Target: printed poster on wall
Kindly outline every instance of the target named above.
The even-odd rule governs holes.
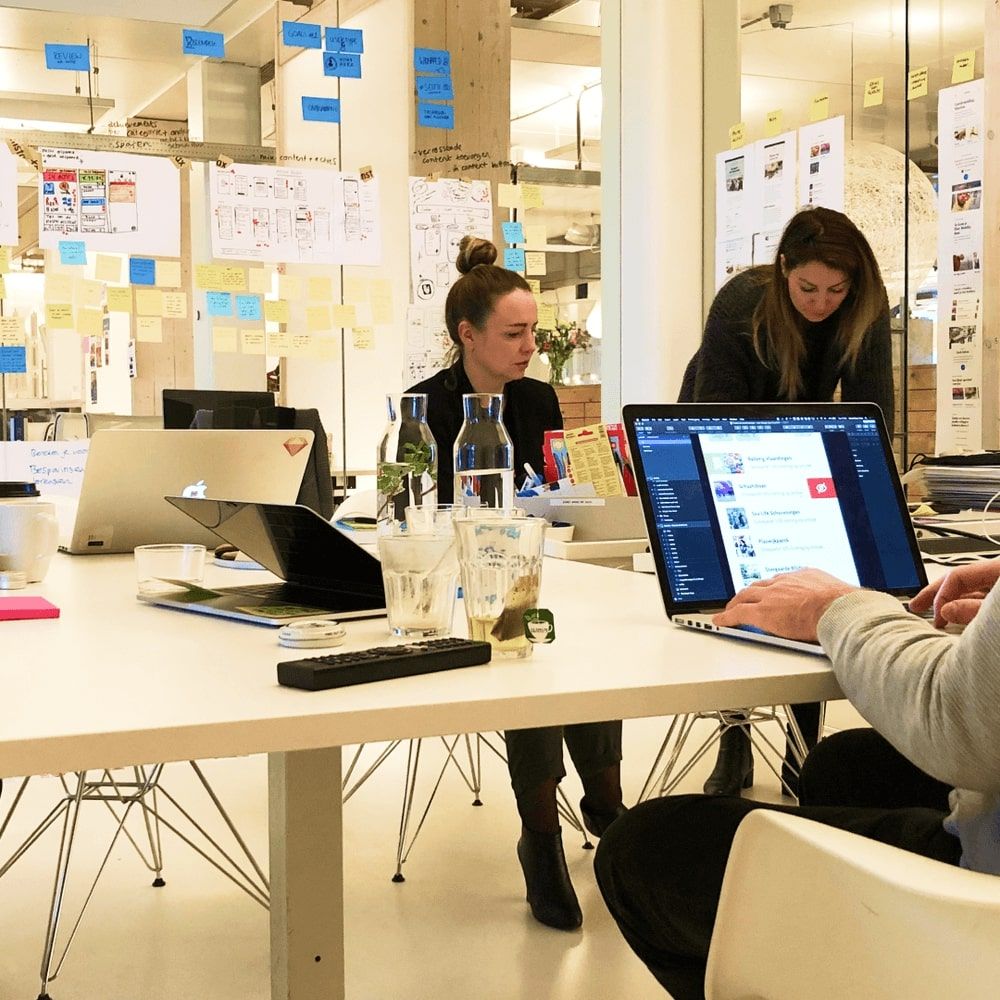
[[[801,207],[819,206],[843,212],[845,200],[845,119],[843,115],[800,127],[799,132],[799,203]]]
[[[0,246],[16,246],[18,242],[17,179],[17,159],[5,145],[0,145]]]
[[[982,450],[982,309],[983,279],[981,267],[983,250],[984,86],[983,79],[940,90],[938,108],[939,150],[938,316],[937,331],[937,357],[938,363],[936,449],[939,453]]]
[[[752,265],[753,230],[754,221],[758,216],[756,174],[754,167],[754,146],[745,146],[716,154],[716,225],[715,286],[717,290],[737,273]]]
[[[797,164],[796,146],[797,134],[793,131],[761,140],[755,144],[755,170],[759,193],[758,199],[759,213],[749,212],[754,234],[779,234],[797,210],[796,170]],[[773,241],[764,236],[763,240],[755,237],[754,264],[769,263],[773,258]],[[758,257],[758,247],[772,247],[772,258]]]
[[[381,232],[378,183],[375,177],[362,182],[360,175],[321,169],[278,167],[254,164],[232,164],[226,167],[210,166],[210,203],[212,223],[212,251],[215,258],[281,263],[311,263],[375,265],[381,263]]]
[[[55,249],[68,235],[82,240],[89,250],[176,257],[180,256],[180,188],[179,171],[169,160],[158,157],[61,149],[41,149],[42,169],[39,178],[39,243],[43,249]]]
[[[493,240],[493,210],[490,182],[480,180],[467,181],[455,179],[429,180],[423,177],[410,177],[411,266],[412,302],[418,305],[444,305],[448,290],[459,275],[455,265],[461,238],[468,234]]]

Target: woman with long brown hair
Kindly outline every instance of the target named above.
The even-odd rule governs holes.
[[[680,395],[681,402],[831,402],[838,388],[843,402],[870,401],[880,405],[891,437],[895,420],[888,302],[878,265],[868,241],[846,214],[819,207],[799,211],[784,229],[773,265],[754,267],[733,277],[718,293],[709,312],[701,345],[685,372]],[[753,784],[753,756],[746,728],[738,724],[745,715],[730,713],[722,734],[716,766],[704,786],[705,794],[736,794]],[[809,748],[819,739],[820,704],[793,705],[794,714]],[[782,777],[788,792],[797,790],[797,770],[787,767],[793,758],[787,752]]]

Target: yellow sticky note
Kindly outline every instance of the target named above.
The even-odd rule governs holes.
[[[77,333],[81,336],[86,336],[99,337],[102,333],[102,328],[103,314],[100,310],[91,308],[81,308],[77,310],[76,319],[76,325]]]
[[[302,299],[302,282],[299,277],[284,275],[279,275],[278,280],[278,290],[280,299],[295,301]]]
[[[156,264],[155,275],[155,285],[170,288],[178,288],[181,284],[181,265],[180,261],[167,260],[158,260]]]
[[[538,306],[538,311],[537,328],[545,330],[555,330],[556,317],[555,308],[552,304],[540,303]]]
[[[286,357],[291,347],[291,334],[286,331],[281,332],[269,333],[266,336],[267,354],[275,354]]]
[[[528,225],[523,227],[525,238],[525,242],[527,246],[545,246],[547,242],[546,226],[542,225]]]
[[[73,329],[73,308],[71,304],[65,303],[48,303],[45,310],[46,316],[46,325],[48,329]]]
[[[74,279],[74,299],[77,305],[89,308],[100,308],[103,302],[105,285],[101,282],[87,279]]]
[[[11,247],[7,246],[0,247],[0,273],[6,273],[10,271],[11,253]]]
[[[374,349],[374,330],[370,327],[356,327],[352,329],[352,343],[354,348],[367,350]]]
[[[544,275],[547,273],[546,260],[546,253],[543,251],[530,251],[525,254],[526,274],[531,275]]]
[[[781,133],[783,124],[783,110],[778,109],[767,112],[765,122],[765,136],[770,137],[779,135]]]
[[[213,351],[217,353],[238,353],[237,327],[213,327]]]
[[[15,316],[0,318],[0,346],[24,346],[26,342],[26,338],[22,318]]]
[[[209,290],[221,290],[223,286],[223,279],[222,274],[224,269],[220,266],[208,264],[197,264],[195,270],[195,283],[197,288]]]
[[[319,337],[314,338],[313,349],[313,354],[319,359],[325,361],[334,361],[340,359],[340,345],[339,338],[327,337]]]
[[[372,315],[372,322],[376,325],[387,325],[393,322],[392,286],[390,279],[376,279],[371,282],[370,295],[370,300]]]
[[[736,148],[744,145],[746,141],[746,127],[745,123],[739,122],[730,127],[728,131],[729,137],[730,148]]]
[[[316,354],[316,343],[314,338],[308,334],[292,334],[288,354],[292,356],[312,356]]]
[[[270,275],[266,268],[249,268],[247,273],[248,283],[248,289],[250,293],[262,295],[267,294],[270,290]]]
[[[122,258],[118,256],[106,254],[97,254],[95,262],[95,277],[98,281],[116,283],[121,282],[122,264]]]
[[[345,302],[350,303],[359,304],[368,300],[369,296],[369,284],[368,279],[360,277],[350,276],[345,276],[343,280],[343,297]]]
[[[308,331],[313,332],[328,331],[332,329],[330,307],[326,305],[320,306],[306,306],[306,323]]]
[[[307,300],[317,302],[331,302],[333,299],[333,284],[331,279],[326,277],[309,277],[307,280]]]
[[[188,315],[188,297],[186,292],[178,291],[168,291],[162,293],[162,314],[165,318],[176,319],[186,319]]]
[[[265,320],[269,322],[278,323],[286,323],[290,322],[290,317],[289,302],[280,299],[274,301],[268,300],[264,300],[263,307]]]
[[[507,183],[499,183],[497,186],[497,201],[498,207],[515,208],[521,207],[521,186]]]
[[[265,335],[263,331],[257,330],[249,330],[245,329],[240,331],[241,346],[243,354],[254,355],[263,355],[265,352]]]
[[[239,267],[229,267],[221,267],[222,289],[233,291],[247,291],[247,280],[245,268]]]
[[[542,187],[537,184],[521,184],[521,191],[522,207],[526,209],[542,207],[544,203]]]
[[[907,100],[910,101],[928,95],[928,83],[929,71],[927,66],[912,69],[908,74],[907,83]]]
[[[540,279],[534,278],[527,278],[526,280],[533,295],[537,296],[541,295],[541,284]]]
[[[865,81],[864,90],[863,107],[866,108],[881,106],[884,102],[884,76],[879,76]]]
[[[975,73],[975,66],[976,50],[968,50],[957,54],[954,58],[951,81],[952,84],[956,84],[970,81],[974,79]]]
[[[155,289],[136,288],[135,293],[135,303],[137,316],[163,316],[163,292]]]
[[[109,312],[130,312],[132,308],[132,289],[128,286],[124,287],[107,287],[107,305]]]
[[[823,120],[829,117],[829,95],[825,93],[814,96],[811,100],[810,105],[810,121],[815,122]]]
[[[50,274],[45,277],[44,297],[47,302],[66,303],[73,301],[73,280],[69,275],[55,274]]]
[[[140,342],[148,342],[155,343],[162,342],[162,318],[154,316],[137,316],[135,323],[136,340]]]
[[[356,307],[352,304],[334,304],[332,308],[332,324],[334,329],[339,329],[352,327],[357,323],[356,312]]]

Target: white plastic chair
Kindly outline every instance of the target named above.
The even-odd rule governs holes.
[[[926,1000],[995,998],[1000,992],[1000,878],[957,868],[791,814],[757,809],[740,824],[728,862],[708,962],[705,995],[710,1000],[838,1000],[861,997],[865,1000]]]

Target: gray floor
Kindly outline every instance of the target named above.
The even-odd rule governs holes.
[[[572,935],[549,930],[530,920],[514,850],[518,824],[503,764],[485,755],[484,808],[471,808],[471,798],[457,774],[449,773],[406,867],[406,884],[391,883],[406,749],[401,747],[345,807],[347,994],[353,1000],[376,998],[471,998],[577,1000],[618,997],[642,1000],[665,995],[623,942],[603,906],[592,876],[592,855],[568,829],[564,836],[571,872],[585,915],[583,931]],[[193,996],[224,1000],[265,1000],[269,995],[267,914],[168,833],[164,843],[166,888],[154,889],[141,862],[125,841],[117,845],[60,975],[50,990],[53,1000],[175,1000]],[[38,993],[37,977],[57,843],[51,831],[0,882],[0,996],[7,1000],[34,1000]],[[206,762],[205,770],[253,849],[266,863],[266,760],[255,758]],[[66,912],[83,894],[82,877],[94,871],[113,827],[106,809],[97,803],[83,809]],[[624,777],[628,799],[637,794],[665,730],[665,719],[626,722]],[[56,779],[34,780],[0,846],[0,856],[6,859],[17,837],[50,808],[58,793]],[[206,824],[214,818],[187,766],[171,765],[164,782]],[[758,766],[757,798],[778,799],[777,781]],[[428,783],[443,757],[437,747],[425,744],[422,775]],[[850,708],[835,706],[827,724],[837,728],[857,722]],[[685,782],[682,790],[697,791],[709,765],[706,760]],[[572,800],[581,794],[573,775],[564,784]],[[7,781],[1,805],[9,804],[15,784]]]

